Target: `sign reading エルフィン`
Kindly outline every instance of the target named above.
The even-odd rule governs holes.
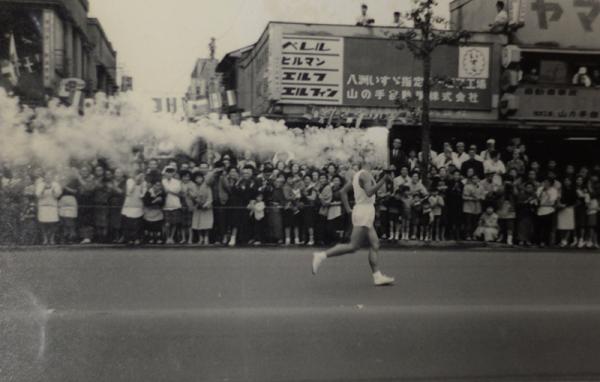
[[[401,101],[423,99],[422,89],[421,64],[408,49],[398,49],[396,41],[386,39],[326,37],[314,36],[284,35],[282,41],[280,69],[281,92],[279,100],[285,103],[291,103],[372,107],[397,107]],[[490,46],[440,47],[434,54],[432,72],[434,77],[445,80],[443,84],[436,84],[431,92],[432,109],[487,110],[491,108],[490,57]]]

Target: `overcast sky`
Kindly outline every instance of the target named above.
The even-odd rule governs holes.
[[[390,24],[394,10],[407,11],[413,0],[168,0],[90,0],[90,15],[99,18],[109,38],[118,52],[118,62],[125,72],[133,76],[135,89],[153,95],[184,95],[196,58],[209,57],[208,44],[211,36],[217,37],[217,59],[228,52],[256,42],[269,21],[283,21],[352,24],[360,12],[360,4],[365,1],[369,6],[369,12],[378,24]],[[441,14],[448,16],[448,0],[439,0]]]

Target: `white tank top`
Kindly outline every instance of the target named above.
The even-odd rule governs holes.
[[[360,177],[364,170],[361,170],[355,174],[353,178],[353,182],[354,196],[356,205],[374,205],[376,196],[372,195],[371,197],[367,196],[366,192],[360,185]],[[368,172],[367,174],[369,179],[368,181],[372,185],[376,184],[374,178]]]

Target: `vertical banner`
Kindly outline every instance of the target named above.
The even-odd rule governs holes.
[[[219,93],[211,93],[209,98],[210,102],[210,106],[212,110],[220,109],[222,106],[222,101],[221,94]]]
[[[52,82],[54,70],[55,70],[54,65],[54,14],[52,10],[47,9],[43,11],[43,78],[44,86],[48,88],[52,86]]]
[[[343,98],[343,72],[344,50],[344,38],[338,37],[303,36],[284,34],[282,39],[280,68],[282,89],[281,94],[281,100],[287,103],[306,103],[332,105],[341,105]]]
[[[231,107],[231,106],[235,106],[237,103],[236,94],[235,90],[227,90],[226,94],[227,98],[227,105]]]

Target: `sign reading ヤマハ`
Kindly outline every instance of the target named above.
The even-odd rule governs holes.
[[[306,103],[341,104],[342,100],[343,84],[342,79],[344,38],[284,35],[282,41],[281,70],[281,100],[287,103]]]
[[[519,44],[534,45],[543,43],[562,48],[596,49],[600,48],[600,0],[514,0],[519,9],[517,21],[523,26],[515,31],[514,37]]]

